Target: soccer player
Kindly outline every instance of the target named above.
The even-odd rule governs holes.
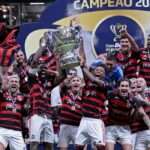
[[[100,115],[103,111],[105,109],[105,105],[104,103],[106,99],[106,91],[105,84],[103,80],[105,75],[105,70],[103,66],[99,66],[94,69],[94,74],[90,73],[86,67],[83,67],[84,76],[85,82],[85,87],[83,88],[82,103],[82,110],[83,116],[81,120],[77,135],[76,140],[76,144],[77,144],[79,149],[82,149],[85,144],[88,144],[88,140],[89,141],[94,144],[95,144],[98,150],[103,149],[105,144],[104,139],[104,124],[102,120],[99,118],[101,118]]]
[[[136,96],[138,94],[137,89],[137,78],[131,78],[130,80],[131,84],[130,87],[130,91],[132,95],[132,96]],[[132,150],[134,150],[135,146],[136,137],[136,133],[132,133]],[[131,130],[132,132],[132,127]]]
[[[126,150],[131,150],[132,148],[132,141],[131,143],[132,138],[130,129],[129,125],[131,120],[132,112],[132,107],[129,101],[130,97],[129,95],[130,87],[130,83],[128,79],[123,79],[119,82],[118,89],[118,93],[113,94],[112,92],[108,98],[108,125],[106,129],[106,150],[114,150],[115,143],[119,140],[120,144],[121,144],[123,149]]]
[[[19,75],[20,79],[20,91],[27,94],[29,93],[29,89],[30,89],[28,80],[28,76],[29,68],[27,64],[27,62],[25,58],[25,56],[22,50],[21,49],[19,50],[15,53],[15,59],[11,66],[10,66],[8,70],[8,74],[10,74],[15,73]]]
[[[121,64],[124,71],[124,76],[129,79],[132,78],[133,78],[137,77],[138,69],[138,56],[137,52],[139,49],[139,48],[132,36],[125,30],[123,31],[121,31],[121,33],[120,46],[121,46],[119,51],[115,54],[115,58],[117,59],[117,63]]]
[[[9,77],[8,83],[8,87],[7,91],[0,92],[0,107],[1,105],[0,114],[0,149],[3,150],[9,145],[10,149],[17,150],[25,150],[26,148],[22,135],[22,121],[24,113],[24,105],[26,101],[26,99],[19,91],[19,79],[18,75],[14,74],[10,76]]]
[[[30,99],[31,107],[29,123],[29,133],[30,149],[33,150],[37,150],[40,143],[44,143],[45,147],[45,150],[49,150],[52,149],[52,144],[54,141],[54,135],[52,121],[52,114],[50,96],[52,87],[51,76],[50,77],[47,71],[48,67],[44,64],[40,66],[38,73],[38,77],[36,81],[33,85],[30,91]]]
[[[61,105],[62,104],[61,99],[61,92],[62,94],[61,89],[62,85],[64,90],[65,88],[65,90],[62,91],[66,93],[70,88],[70,79],[71,81],[72,77],[77,76],[77,70],[74,68],[70,68],[72,69],[68,69],[66,75],[65,75],[66,77],[62,83],[61,83],[57,86],[52,89],[51,94],[51,103],[53,107],[57,106],[56,107]]]
[[[139,76],[145,79],[148,87],[150,87],[150,35],[148,35],[147,42],[147,46],[146,48],[140,49],[140,53],[139,58],[140,62],[139,60]]]
[[[71,141],[74,145],[75,143],[75,139],[78,128],[81,118],[82,115],[81,110],[81,105],[82,101],[80,92],[82,87],[82,81],[80,77],[76,76],[75,76],[71,78],[70,83],[70,89],[68,93],[64,92],[63,96],[62,97],[62,104],[60,108],[60,116],[59,114],[60,120],[60,125],[59,140],[58,145],[60,148],[60,150],[67,150],[67,148]],[[62,91],[63,93],[63,88]]]
[[[104,80],[105,74],[105,69],[103,65],[97,66],[90,72],[85,63],[86,63],[85,52],[84,54],[83,44],[81,48],[80,46],[80,62],[82,70],[84,75],[85,85],[83,89],[82,102],[82,112],[83,116],[82,116],[80,124],[78,130],[76,138],[76,142],[77,148],[79,150],[83,150],[84,145],[90,143],[94,144],[98,150],[103,150],[104,148],[105,143],[104,140],[104,124],[102,120],[101,119],[101,114],[102,112],[105,108],[104,103],[106,99],[106,95],[107,89],[106,89]],[[81,42],[83,42],[82,40],[81,38]]]
[[[138,94],[140,94],[142,99],[139,100],[141,101],[136,101],[135,104],[138,109],[138,116],[136,113],[135,119],[131,125],[132,132],[137,134],[136,135],[135,150],[149,150],[150,148],[150,131],[149,127],[150,123],[150,106],[148,102],[150,102],[149,99],[150,98],[147,98],[145,94],[146,82],[143,78],[138,78],[137,81],[137,90]],[[147,103],[144,103],[145,102]]]
[[[138,94],[137,89],[137,78],[131,78],[130,81],[131,82],[130,89],[132,95],[135,96]]]

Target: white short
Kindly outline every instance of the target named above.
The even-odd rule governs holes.
[[[122,144],[131,144],[132,146],[132,135],[130,129],[130,127],[128,126],[121,126],[117,125],[114,125],[106,127],[106,142],[109,143],[116,143],[118,141]]]
[[[75,143],[78,145],[84,145],[90,143],[96,144],[105,145],[104,137],[105,129],[104,124],[102,120],[93,118],[83,117],[81,120],[78,130]]]
[[[6,148],[9,143],[9,145],[10,149],[15,150],[26,150],[26,146],[23,139],[22,134],[22,132],[20,131],[13,130],[0,127],[0,143],[3,144],[4,147]]]
[[[135,133],[133,134],[132,135],[132,150],[136,149],[135,148],[136,138],[136,133]]]
[[[60,93],[60,86],[56,86],[56,87],[52,89],[51,94],[51,106],[53,106],[53,107],[62,105],[62,103]]]
[[[58,143],[58,147],[67,148],[71,141],[74,145],[75,143],[75,138],[77,133],[78,127],[79,126],[74,126],[65,124],[61,124],[63,125],[60,125],[59,140]]]
[[[58,144],[59,135],[58,134],[54,134],[54,143],[57,144]]]
[[[135,150],[147,150],[147,148],[150,148],[150,130],[147,130],[138,132],[137,133],[135,146]]]
[[[37,115],[33,115],[33,117],[32,115],[28,122],[29,130],[29,142],[40,142],[38,143],[43,142],[54,143],[54,134],[52,120],[47,118],[45,115],[45,117]]]

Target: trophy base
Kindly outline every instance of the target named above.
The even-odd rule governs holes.
[[[61,64],[61,68],[64,69],[69,69],[79,66],[81,64],[78,62],[74,63],[70,63],[66,64]]]
[[[60,59],[60,64],[61,68],[65,69],[70,68],[68,69],[73,68],[80,65],[80,62],[78,56],[73,53],[69,53],[71,52],[67,53],[66,54],[66,55]]]
[[[60,61],[60,66],[64,69],[70,68],[68,69],[73,68],[80,65],[79,58],[74,55],[71,56],[70,54],[70,57],[66,57],[61,60]]]

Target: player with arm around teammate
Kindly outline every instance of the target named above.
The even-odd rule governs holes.
[[[103,121],[102,120],[100,115],[104,108],[104,103],[106,99],[106,94],[107,90],[106,88],[104,79],[105,75],[105,69],[103,65],[97,66],[92,70],[92,73],[86,66],[86,60],[83,47],[81,47],[80,52],[80,61],[82,70],[84,75],[85,85],[83,89],[82,102],[82,112],[83,116],[82,116],[80,124],[78,130],[77,134],[76,139],[77,150],[83,150],[84,145],[88,144],[89,143],[93,143],[96,147],[99,150],[103,150],[104,148],[105,143],[104,138],[104,134],[105,130]]]
[[[17,150],[25,150],[26,148],[23,138],[22,133],[22,122],[24,111],[23,113],[24,107],[26,100],[24,96],[24,95],[19,92],[19,79],[18,75],[14,74],[13,73],[10,77],[9,75],[8,84],[8,88],[7,90],[0,93],[0,100],[1,98],[0,105],[1,109],[0,110],[0,148],[1,150],[5,150],[7,146],[8,144],[10,148],[10,149]]]
[[[81,119],[82,114],[81,109],[81,105],[82,101],[81,96],[82,81],[80,77],[79,76],[75,76],[71,78],[70,83],[70,87],[69,91],[65,92],[64,93],[62,88],[62,104],[60,108],[60,116],[59,114],[60,122],[60,129],[58,146],[60,147],[60,150],[66,150],[68,146],[70,143],[71,141],[74,145],[75,143],[75,139],[80,121]]]

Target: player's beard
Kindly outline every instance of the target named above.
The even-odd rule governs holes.
[[[23,65],[24,61],[24,59],[21,59],[17,61],[18,65],[21,65],[19,66]]]
[[[14,95],[19,91],[18,87],[10,87],[10,92],[13,96]]]
[[[72,92],[75,96],[76,95],[79,93],[80,89],[79,87],[72,87]]]

